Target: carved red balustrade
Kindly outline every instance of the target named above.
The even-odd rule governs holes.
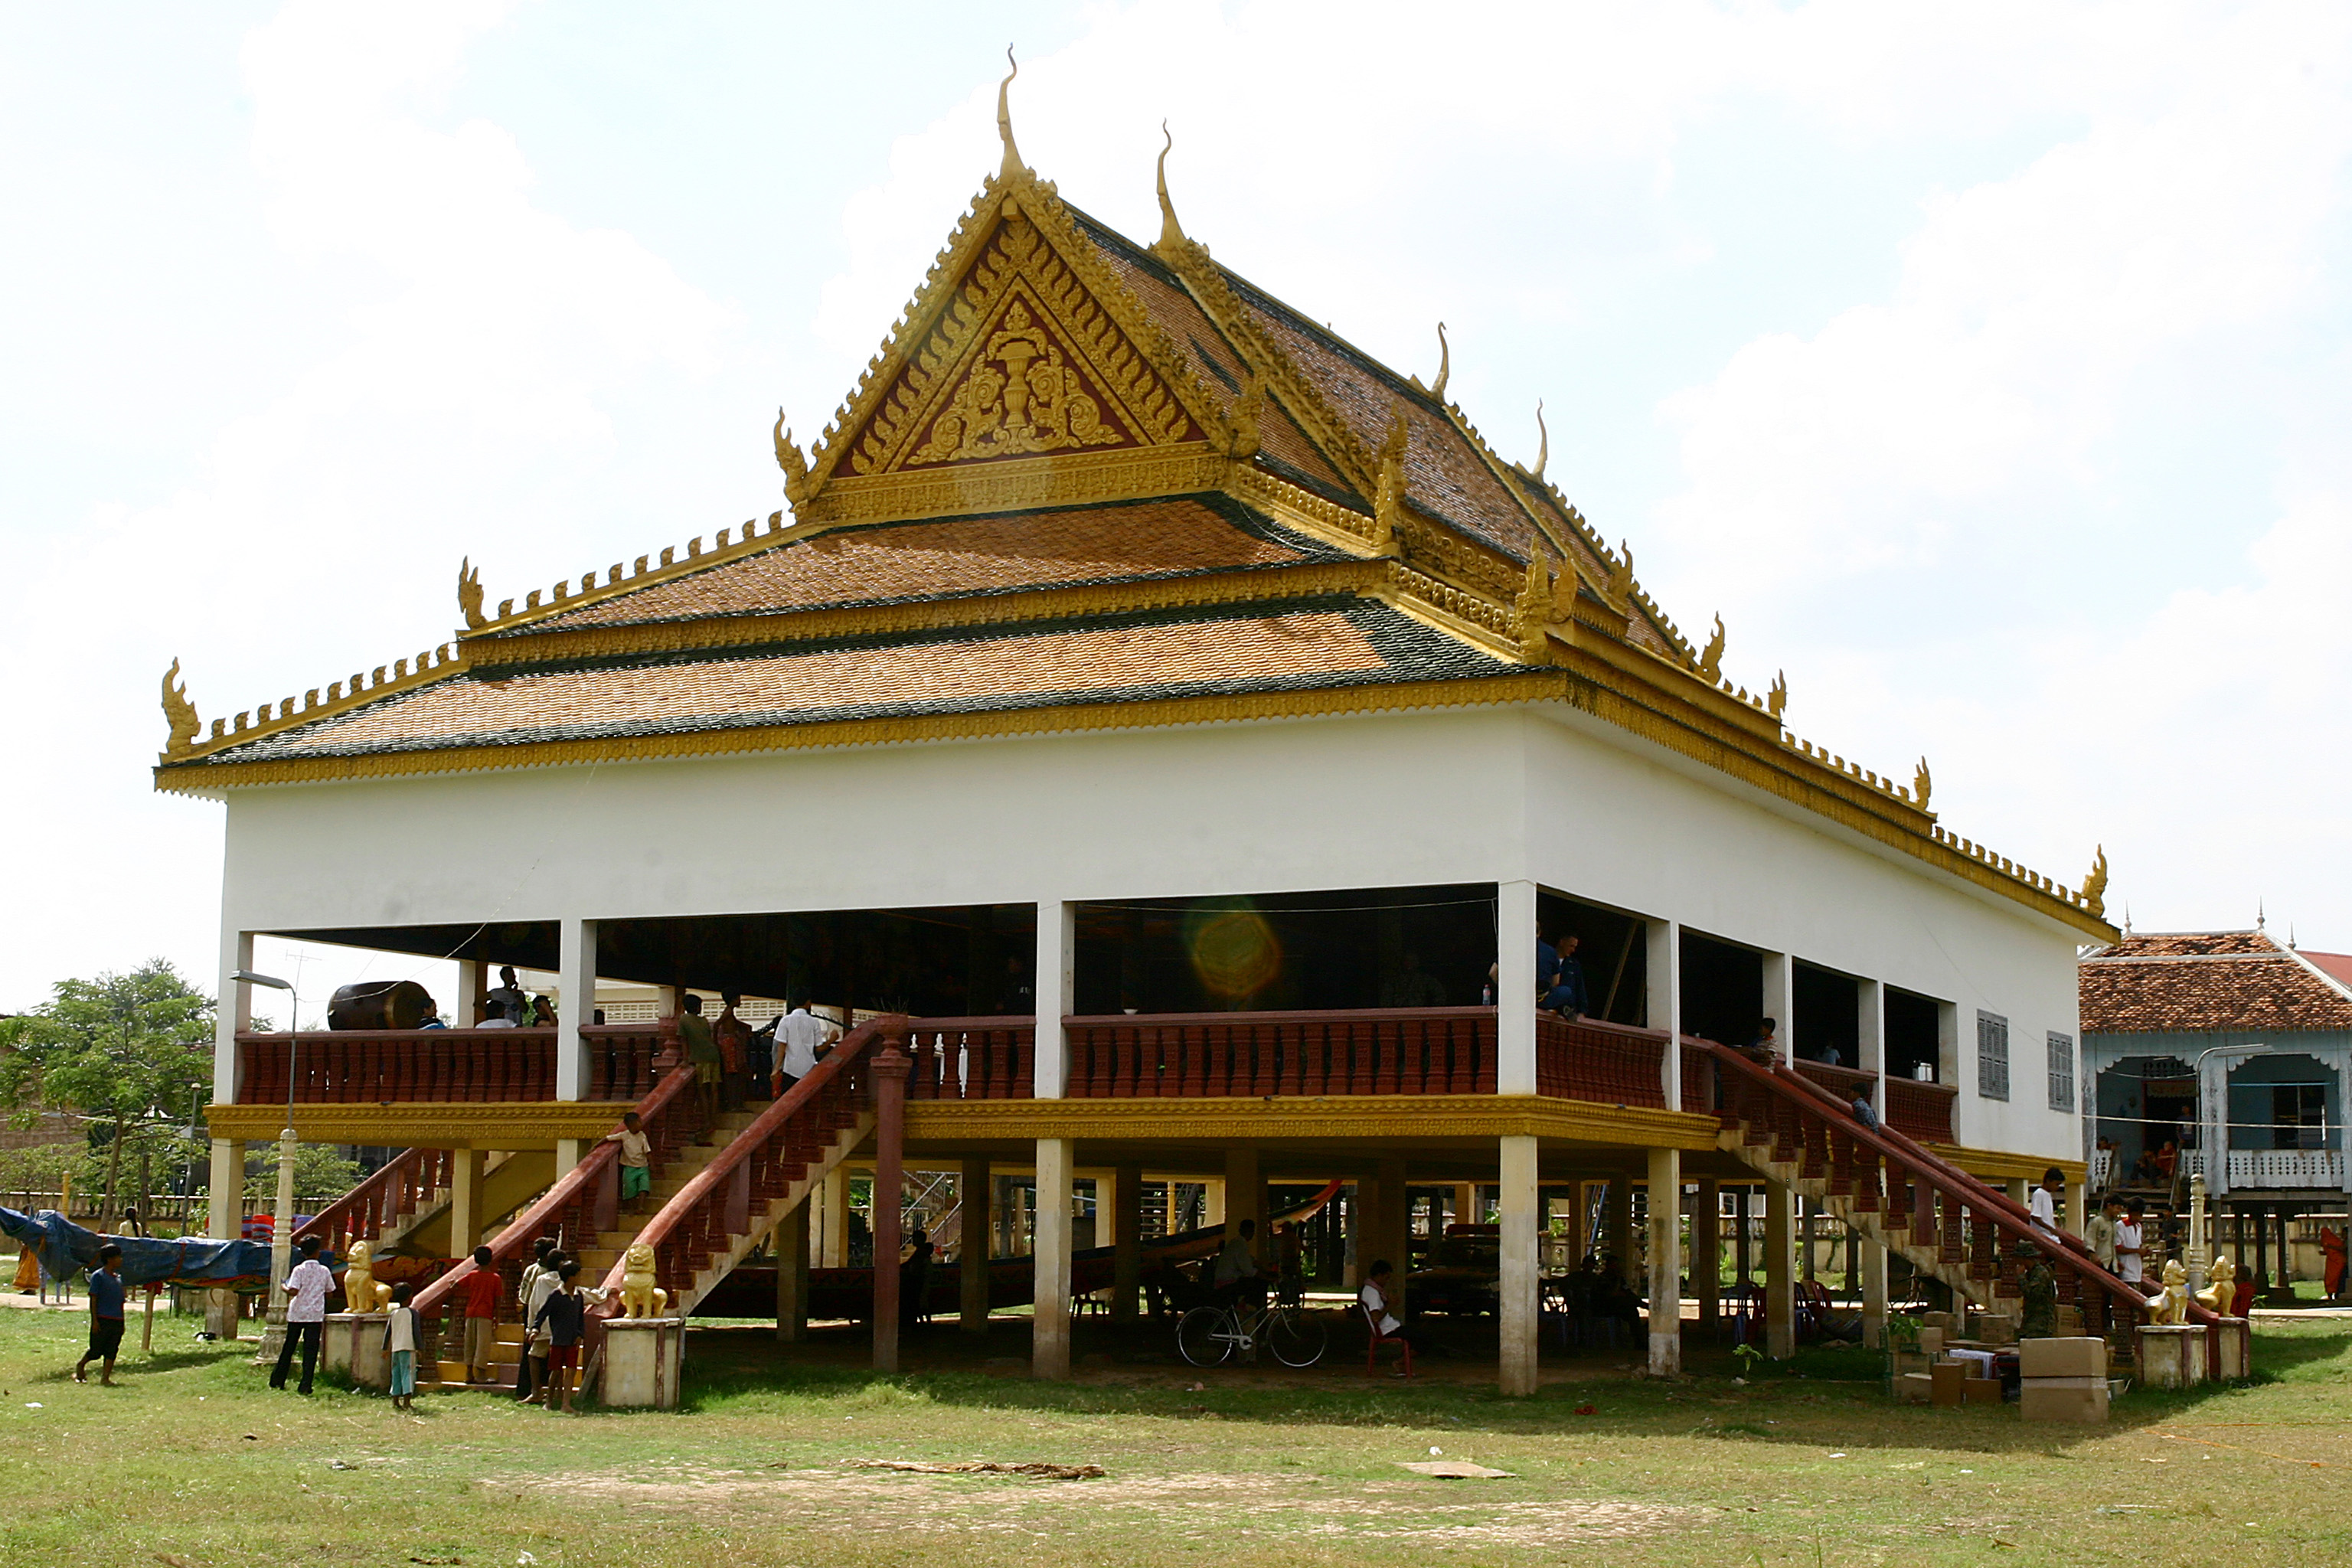
[[[1859,1211],[1879,1213],[1883,1226],[1906,1231],[1910,1246],[1934,1250],[1941,1263],[1989,1286],[1996,1298],[2017,1298],[2021,1289],[2017,1242],[2029,1239],[2053,1266],[2062,1300],[2080,1307],[2095,1332],[2137,1322],[2146,1306],[2141,1290],[2105,1268],[2078,1238],[2041,1230],[2023,1205],[1941,1158],[1895,1126],[1867,1127],[1849,1110],[1853,1073],[1828,1088],[1816,1063],[1799,1068],[1767,1067],[1723,1047],[1685,1039],[1685,1104],[1696,1109],[1708,1101],[1690,1096],[1696,1053],[1712,1060],[1713,1077],[1703,1092],[1717,1104],[1723,1127],[1742,1129],[1746,1146],[1770,1149],[1772,1160],[1797,1163],[1801,1177],[1824,1180],[1831,1194],[1846,1199]],[[2192,1320],[2209,1325],[2216,1320],[2201,1308],[2192,1308]]]
[[[540,1237],[551,1237],[569,1250],[589,1245],[599,1233],[615,1227],[619,1215],[619,1145],[599,1140],[576,1167],[560,1176],[551,1187],[502,1230],[491,1246],[493,1263],[505,1279],[509,1304],[520,1286],[521,1271]],[[656,1172],[705,1131],[698,1099],[693,1091],[695,1074],[678,1051],[674,1017],[653,1026],[659,1048],[654,1060],[655,1084],[634,1106],[651,1142],[649,1163]],[[478,1268],[468,1258],[424,1289],[413,1301],[424,1331],[438,1339],[441,1315],[460,1280]]]
[[[1095,1099],[1452,1094],[1493,1093],[1496,1089],[1496,1016],[1491,1007],[1076,1016],[1065,1020],[1070,1053],[1068,1096]]]
[[[1664,1032],[1583,1019],[1572,1023],[1540,1014],[1537,1020],[1537,1093],[1548,1096],[1631,1107],[1666,1108],[1663,1077]]]
[[[314,1237],[335,1257],[346,1255],[352,1240],[375,1241],[391,1225],[437,1200],[453,1180],[454,1154],[451,1150],[420,1148],[404,1151],[294,1231],[295,1244]]]
[[[907,1096],[909,1100],[1031,1099],[1034,1091],[1034,1026],[1031,1016],[924,1018],[908,1023],[906,1049],[914,1063],[908,1080]]]
[[[1958,1090],[1949,1085],[1900,1078],[1890,1078],[1886,1084],[1885,1119],[1887,1125],[1915,1141],[1954,1143],[1953,1109]]]
[[[780,1197],[822,1159],[823,1148],[856,1121],[874,1101],[873,1060],[884,1043],[903,1038],[908,1026],[902,1018],[885,1018],[865,1024],[848,1033],[782,1099],[769,1106],[656,1214],[636,1238],[656,1250],[658,1278],[674,1291],[689,1285],[733,1237],[750,1233],[751,1212]],[[605,1283],[617,1290],[626,1258],[615,1262]]]
[[[243,1033],[236,1037],[243,1063],[237,1104],[285,1104],[288,1100],[288,1065],[294,1065],[294,1103],[382,1103],[543,1101],[556,1099],[556,1027],[509,1028]],[[635,1100],[653,1088],[655,1058],[661,1047],[661,1024],[590,1026],[580,1030],[585,1055],[584,1098],[593,1100]]]

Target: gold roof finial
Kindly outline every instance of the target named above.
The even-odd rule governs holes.
[[[1543,417],[1543,401],[1539,398],[1536,413],[1539,432],[1539,447],[1538,458],[1533,467],[1529,471],[1531,477],[1539,480],[1543,476],[1548,461],[1548,429]]]
[[[776,459],[785,477],[785,496],[796,511],[801,502],[808,497],[810,468],[805,458],[793,439],[792,432],[786,426],[784,411],[780,407],[772,433]]]
[[[1165,142],[1158,160],[1157,195],[1162,217],[1162,230],[1155,248],[1174,248],[1182,245],[1185,237],[1172,205],[1166,179],[1166,163],[1169,153],[1172,149],[1172,135],[1170,132],[1167,121],[1163,120],[1162,127]]]
[[[2109,876],[2108,866],[2102,844],[2095,848],[2094,861],[2082,887],[2081,893],[2087,911],[2095,917],[2104,917],[2104,895],[2108,884]]]
[[[997,123],[1004,153],[999,178],[1008,178],[1024,168],[1016,147],[1009,113],[1009,86],[1019,72],[1013,45],[1008,44],[1007,58],[1012,68],[1000,84]]]
[[[484,595],[480,583],[478,570],[470,566],[470,558],[462,558],[457,587],[457,597],[467,629],[478,629],[488,624],[482,613]]]
[[[1777,671],[1773,682],[1768,693],[1767,705],[1769,713],[1777,721],[1782,717],[1787,703],[1788,692],[1784,671]]]
[[[162,703],[167,718],[166,756],[182,754],[192,747],[200,730],[200,717],[188,696],[184,682],[179,679],[181,666],[175,656],[162,680]]]
[[[1445,324],[1441,321],[1436,324],[1441,344],[1441,365],[1434,382],[1429,388],[1430,396],[1441,405],[1444,404],[1444,395],[1450,374],[1450,350],[1447,343]]]
[[[1931,797],[1933,784],[1931,772],[1924,754],[1917,762],[1913,788],[1915,802],[1923,810],[1927,807]]]
[[[1722,618],[1718,613],[1715,617],[1713,633],[1702,654],[1697,671],[1711,686],[1720,679],[1720,663],[1725,650],[1726,630]]]

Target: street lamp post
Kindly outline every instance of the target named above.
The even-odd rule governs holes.
[[[2191,1235],[2184,1261],[2191,1293],[2206,1289],[2210,1253],[2205,1234],[2206,1189],[2217,1185],[2226,1194],[2228,1143],[2230,1123],[2228,1075],[2225,1068],[2217,1095],[2218,1118],[2208,1114],[2204,1069],[2206,1059],[2215,1057],[2250,1057],[2267,1053],[2266,1043],[2248,1043],[2207,1048],[2199,1055],[2194,1068],[2199,1089],[2199,1145],[2204,1156],[2205,1169],[2201,1180],[2192,1182]]]
[[[286,1330],[286,1294],[279,1287],[290,1272],[294,1197],[296,1138],[294,1110],[296,1054],[299,1050],[299,997],[292,984],[279,978],[241,970],[233,974],[233,981],[286,991],[289,998],[287,1115],[279,1141],[278,1184],[264,1336],[257,1361],[268,1361],[278,1353]]]

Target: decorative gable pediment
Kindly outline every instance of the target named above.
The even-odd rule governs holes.
[[[1049,186],[1024,174],[992,184],[815,456],[799,516],[821,523],[939,515],[986,505],[1056,504],[1179,493],[1219,485],[1234,439],[1187,358],[1157,329],[1060,207]]]

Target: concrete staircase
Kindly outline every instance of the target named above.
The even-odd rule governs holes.
[[[690,1284],[674,1289],[668,1310],[675,1315],[686,1315],[795,1209],[811,1199],[818,1184],[872,1133],[877,1121],[870,1109],[821,1144],[819,1157],[807,1165],[803,1175],[790,1184],[783,1194],[763,1204],[754,1201],[747,1206],[747,1226],[740,1231],[730,1230],[722,1250],[715,1249],[708,1264],[697,1271]],[[673,1194],[685,1184],[681,1182],[670,1190]]]

